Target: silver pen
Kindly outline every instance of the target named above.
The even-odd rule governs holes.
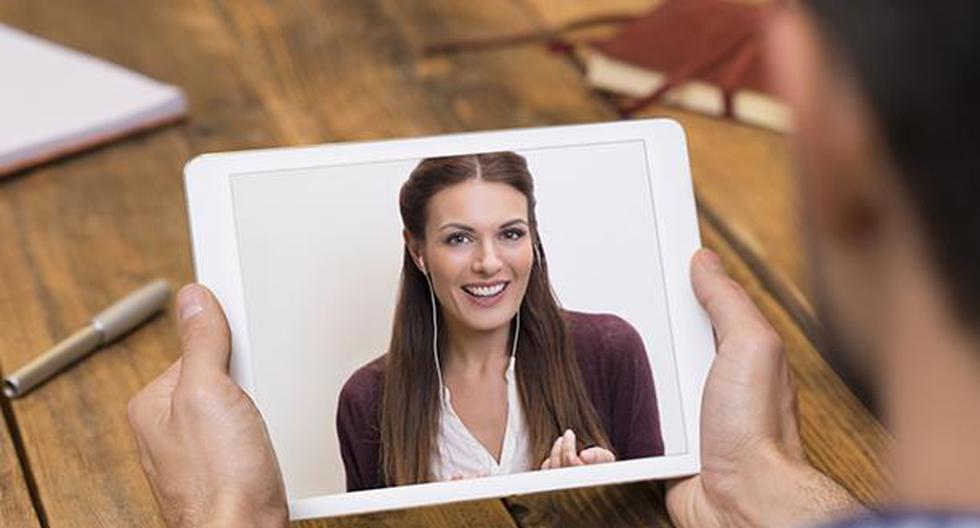
[[[93,317],[87,325],[29,363],[3,379],[3,392],[9,399],[22,396],[66,367],[83,358],[100,347],[109,343],[132,330],[158,312],[163,308],[170,294],[170,286],[165,280],[158,279],[130,294]]]

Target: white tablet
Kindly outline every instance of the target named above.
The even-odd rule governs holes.
[[[214,292],[225,309],[232,334],[231,375],[254,400],[267,423],[285,480],[291,518],[302,519],[692,474],[699,471],[699,411],[703,384],[714,353],[713,333],[689,283],[689,262],[700,243],[683,129],[670,119],[619,122],[458,134],[408,139],[208,154],[193,159],[184,169],[196,278]],[[568,448],[569,457],[551,455],[554,444]],[[577,440],[558,440],[570,428]]]

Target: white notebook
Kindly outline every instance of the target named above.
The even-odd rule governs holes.
[[[133,132],[161,125],[179,119],[186,112],[186,101],[183,92],[177,87],[161,83],[142,75],[85,54],[61,46],[7,26],[0,24],[0,147],[0,176],[64,155],[107,142]]]

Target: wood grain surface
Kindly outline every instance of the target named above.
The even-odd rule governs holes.
[[[434,507],[419,508],[333,518],[293,522],[292,526],[306,528],[371,528],[375,527],[392,528],[416,528],[464,526],[478,528],[505,528],[518,526],[500,499],[459,503]]]
[[[5,401],[3,403],[4,421],[0,423],[0,528],[7,528],[36,527],[41,525],[31,502],[27,482],[23,473],[15,446],[12,440],[7,425],[12,419]]]
[[[205,151],[422,135],[458,131],[611,120],[617,112],[585,86],[575,65],[537,45],[429,58],[420,54],[425,45],[450,39],[539,29],[542,22],[584,12],[548,1],[468,2],[463,0],[346,2],[174,0],[170,2],[15,0],[0,3],[0,21],[184,87],[190,102],[190,119],[182,124],[132,138],[28,171],[0,184],[0,367],[10,372],[73,331],[95,312],[150,279],[163,276],[176,285],[192,280],[181,172],[184,161]],[[169,312],[10,405],[7,420],[36,485],[39,509],[35,513],[6,440],[0,458],[0,514],[27,515],[25,522],[53,526],[162,526],[138,463],[124,414],[127,400],[179,355],[178,344]],[[803,287],[800,245],[793,229],[785,175],[785,144],[781,137],[759,136],[756,130],[678,113],[688,130],[698,196],[707,219],[705,240],[718,248],[734,246],[742,251],[723,250],[727,264],[757,289],[757,300],[783,333],[800,386],[804,439],[811,460],[866,500],[882,489],[877,453],[882,441],[880,431],[829,371],[787,312],[784,298],[768,293],[774,281],[757,279],[763,264],[785,275],[784,287]],[[315,521],[304,526],[558,526],[588,521],[603,525],[646,526],[663,521],[659,486],[642,483]],[[640,3],[621,0],[627,9]]]
[[[663,482],[635,482],[634,483],[575,489],[511,497],[506,499],[507,506],[521,528],[583,528],[600,526],[614,528],[667,527],[671,526],[664,501]]]

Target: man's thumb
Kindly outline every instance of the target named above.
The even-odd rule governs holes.
[[[743,288],[730,278],[723,267],[720,258],[710,250],[702,249],[693,257],[691,270],[693,287],[698,300],[705,309],[720,340],[736,332],[749,332],[770,326],[745,292]]]
[[[177,296],[178,329],[180,334],[183,357],[181,372],[181,379],[191,381],[195,379],[209,380],[215,373],[227,373],[230,351],[230,335],[226,319],[218,301],[208,289],[198,284],[188,284],[181,289]]]

